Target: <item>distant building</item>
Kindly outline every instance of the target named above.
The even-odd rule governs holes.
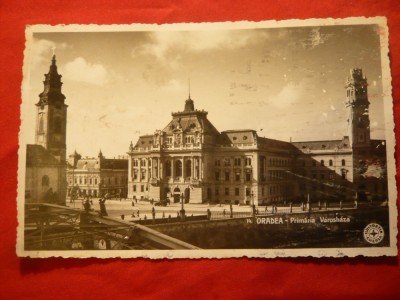
[[[65,205],[66,187],[66,134],[67,106],[65,103],[65,97],[60,90],[62,85],[61,78],[62,76],[58,74],[55,55],[53,55],[49,72],[45,75],[44,88],[43,92],[39,95],[39,101],[36,105],[37,109],[36,117],[35,140],[35,144],[31,145],[27,145],[26,162],[25,199],[26,203],[55,203]]]
[[[258,205],[279,202],[330,200],[356,197],[360,199],[387,197],[386,160],[385,140],[370,140],[369,105],[367,93],[367,81],[360,69],[352,69],[346,84],[347,94],[347,105],[350,115],[350,135],[338,140],[298,142],[286,142],[259,137],[256,131],[248,129],[219,132],[208,119],[206,111],[194,109],[194,100],[189,97],[182,112],[172,113],[172,121],[162,130],[157,130],[154,134],[141,136],[134,146],[132,142],[129,149],[129,172],[128,197],[135,198],[164,199],[168,197],[177,203],[182,196],[186,202],[196,203],[209,202],[218,203],[227,202]]]
[[[345,195],[362,200],[372,199],[386,199],[388,192],[386,170],[386,140],[374,140],[370,138],[369,102],[367,89],[368,83],[361,69],[352,69],[346,83],[346,105],[348,109],[349,135],[339,140],[296,142],[292,144],[304,154],[297,159],[297,167],[301,175],[299,183],[301,193],[306,192],[311,194],[313,198],[322,198],[334,195]]]
[[[82,197],[88,195],[95,197],[101,197],[106,195],[117,198],[127,198],[128,172],[128,158],[105,158],[100,150],[97,158],[82,158],[76,151],[68,157],[68,171],[67,175],[68,189],[68,196]]]

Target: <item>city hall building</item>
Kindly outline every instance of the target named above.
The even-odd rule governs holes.
[[[347,106],[351,116],[349,120],[350,134],[338,140],[294,142],[287,142],[260,137],[255,130],[248,129],[230,130],[219,132],[208,119],[206,111],[195,109],[194,102],[190,97],[185,101],[184,110],[172,113],[172,119],[163,130],[156,130],[154,134],[141,136],[135,144],[131,143],[129,151],[128,197],[161,200],[169,198],[177,203],[182,197],[186,203],[228,203],[261,205],[265,204],[302,201],[357,199],[363,200],[385,198],[387,194],[386,161],[386,148],[384,140],[371,140],[370,135],[369,104],[367,92],[367,80],[363,75],[361,69],[352,69],[346,83]]]

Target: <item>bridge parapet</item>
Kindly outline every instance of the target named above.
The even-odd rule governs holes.
[[[24,234],[25,250],[55,250],[70,243],[72,250],[74,242],[82,237],[96,239],[112,240],[114,246],[118,245],[117,249],[200,249],[197,247],[142,225],[99,215],[97,212],[87,212],[79,209],[50,204],[25,204]]]

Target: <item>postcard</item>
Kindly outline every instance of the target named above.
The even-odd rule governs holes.
[[[18,218],[17,255],[25,257],[85,257],[207,258],[256,257],[268,258],[309,256],[316,257],[397,256],[397,202],[393,106],[389,62],[388,29],[385,17],[361,18],[250,22],[108,25],[34,25],[26,27],[26,45],[23,71],[18,179]]]

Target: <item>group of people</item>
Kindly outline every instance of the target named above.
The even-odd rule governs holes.
[[[100,213],[101,216],[108,216],[108,214],[106,208],[105,203],[107,199],[107,194],[101,198],[99,199]],[[93,202],[90,196],[86,196],[84,201],[83,204],[84,210],[87,212],[93,211],[94,210],[90,207],[93,205]]]

